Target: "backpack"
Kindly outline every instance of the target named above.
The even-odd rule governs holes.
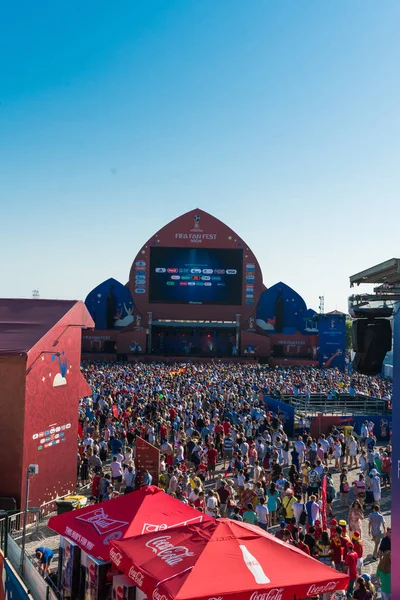
[[[307,512],[303,503],[303,510],[301,514],[299,519],[299,523],[302,525],[305,525],[307,521]]]

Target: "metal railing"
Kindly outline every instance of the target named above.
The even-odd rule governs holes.
[[[325,395],[314,394],[308,399],[303,396],[298,397],[290,396],[283,397],[282,400],[293,406],[298,412],[308,416],[314,416],[320,413],[331,415],[339,415],[343,416],[352,415],[390,415],[391,411],[386,400],[359,395],[354,397],[347,395],[342,395],[338,394],[337,397],[330,399]]]

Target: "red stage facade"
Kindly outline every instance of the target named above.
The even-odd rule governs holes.
[[[94,324],[83,302],[50,300],[0,300],[0,404],[2,408],[2,430],[0,438],[0,452],[3,457],[2,476],[0,480],[0,496],[14,497],[19,507],[24,505],[26,472],[29,464],[38,464],[40,473],[32,479],[30,485],[30,507],[39,506],[55,497],[75,490],[76,480],[77,414],[79,398],[91,395],[91,390],[80,371],[81,349],[81,330]]]
[[[319,364],[319,335],[315,311],[308,309],[303,299],[287,285],[280,283],[266,289],[258,260],[247,243],[223,222],[202,210],[194,209],[173,220],[153,235],[139,250],[133,261],[127,285],[123,285],[114,279],[107,280],[95,288],[87,297],[85,303],[96,325],[94,330],[83,332],[83,351],[92,357],[98,353],[106,355],[141,356],[224,358],[272,358],[279,364]],[[327,361],[332,353],[328,343]]]

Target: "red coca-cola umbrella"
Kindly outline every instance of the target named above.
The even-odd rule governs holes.
[[[109,560],[110,540],[118,540],[135,536],[148,532],[162,531],[170,527],[192,523],[198,523],[211,518],[170,496],[155,486],[147,486],[139,490],[114,499],[52,517],[49,521],[49,528],[77,543],[78,546],[92,556],[102,560]]]
[[[326,592],[347,588],[349,578],[312,558],[296,548],[282,542],[258,527],[227,519],[220,519],[159,532],[111,543],[110,558],[116,567],[130,577],[139,588],[152,600],[290,600],[311,597]]]

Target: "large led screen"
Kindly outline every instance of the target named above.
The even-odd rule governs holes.
[[[238,249],[173,248],[169,247],[152,247],[150,253],[149,303],[205,304],[238,305],[242,304],[242,271],[243,251]]]

